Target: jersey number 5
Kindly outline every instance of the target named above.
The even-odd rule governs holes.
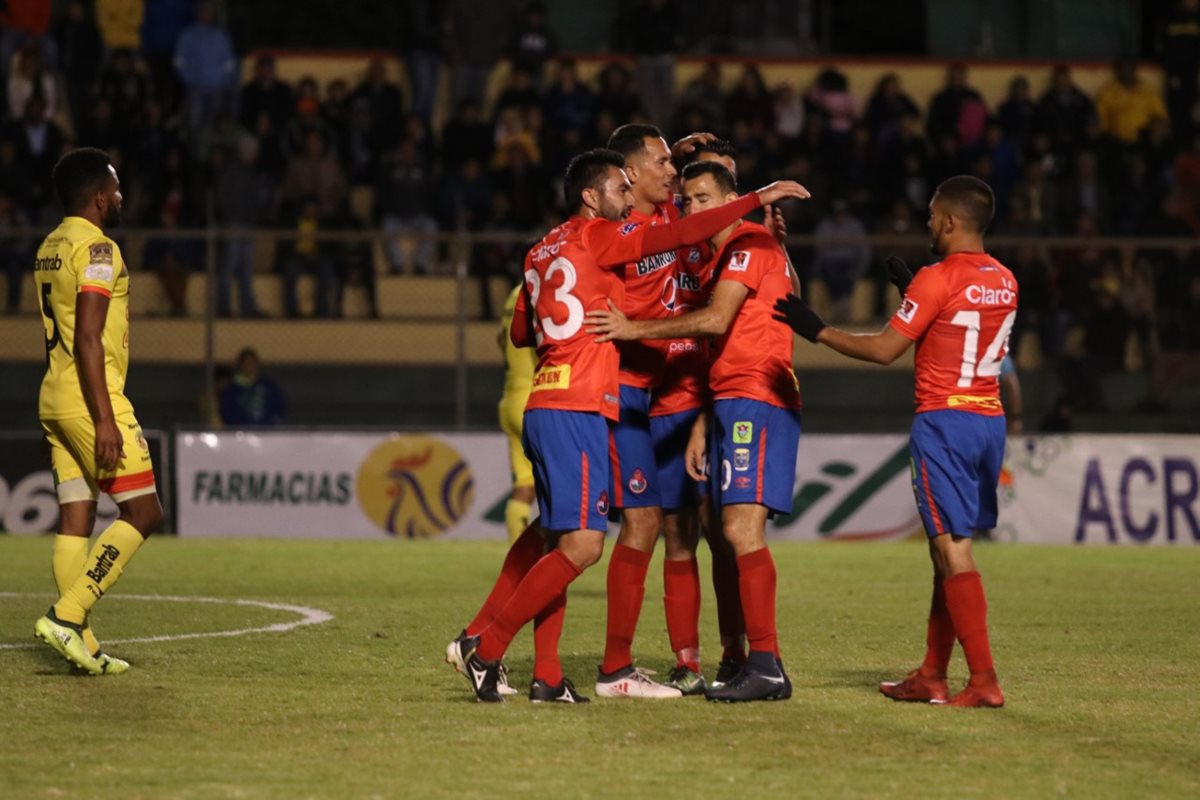
[[[45,340],[47,359],[55,346],[61,344],[69,356],[69,351],[62,339],[58,324],[54,314],[51,299],[52,284],[48,282],[42,284],[41,301],[41,309],[44,316],[50,323],[51,329],[49,336]]]
[[[961,370],[957,385],[961,388],[970,387],[976,377],[994,377],[999,375],[1001,363],[1007,350],[1008,339],[1015,320],[1015,309],[1005,317],[982,358],[977,361],[981,316],[979,311],[958,311],[951,320],[951,324],[965,328]]]
[[[550,282],[556,274],[562,273],[562,284],[554,289],[554,301],[566,307],[568,316],[563,323],[556,323],[550,315],[538,318],[537,311],[542,285],[542,279],[535,270],[529,270],[524,274],[531,291],[531,302],[538,346],[543,342],[543,334],[555,340],[567,340],[579,332],[584,320],[584,308],[580,299],[571,293],[577,282],[577,274],[575,266],[566,258],[560,257],[553,260],[546,271],[545,282]]]

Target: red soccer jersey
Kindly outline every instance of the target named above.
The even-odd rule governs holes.
[[[627,317],[638,320],[664,319],[670,315],[668,301],[673,292],[675,267],[677,260],[677,253],[672,250],[648,256],[625,265],[625,296],[620,308]],[[618,343],[620,358],[620,384],[645,388],[658,384],[669,346],[666,341],[648,340],[644,341],[623,341]],[[659,205],[652,216],[634,210],[627,219],[627,223],[667,224],[681,216],[673,202]]]
[[[658,383],[652,394],[650,416],[664,416],[703,407],[706,400],[710,357],[708,340],[703,339],[675,339],[662,341],[666,345],[665,360]],[[708,306],[716,276],[710,248],[705,244],[678,250],[673,290],[667,302],[668,316],[677,316]]]
[[[639,255],[646,226],[628,223],[615,223],[600,219],[586,220],[576,215],[550,232],[527,254],[525,265],[525,289],[518,298],[513,319],[528,320],[530,307],[534,308],[533,325],[537,342],[538,364],[526,409],[538,408],[594,412],[615,420],[618,416],[618,353],[612,342],[600,344],[583,328],[586,311],[607,310],[609,297],[620,305],[625,290],[622,278],[623,263]]]
[[[945,409],[956,409],[991,416],[1002,415],[998,378],[1001,364],[1008,351],[1009,334],[1016,316],[1018,288],[1012,272],[986,253],[955,253],[937,264],[918,270],[890,324],[898,332],[917,343],[915,358],[916,413]]]
[[[729,330],[712,342],[709,382],[714,399],[741,398],[755,400],[783,408],[799,409],[801,405],[798,383],[792,368],[793,335],[791,330],[773,319],[775,302],[791,293],[792,282],[784,253],[766,228],[758,224],[743,221],[714,256],[717,281],[734,281],[745,285],[749,291]]]

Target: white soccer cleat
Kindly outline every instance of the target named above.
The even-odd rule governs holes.
[[[464,652],[463,643],[467,638],[465,629],[445,647],[445,661],[454,667],[456,671],[464,675],[468,675],[466,661],[470,656],[470,652]],[[499,666],[497,686],[498,693],[502,696],[509,696],[518,694],[518,690],[509,685],[507,672],[507,668],[502,662]]]
[[[610,674],[599,671],[596,686],[596,694],[600,697],[624,697],[657,699],[678,698],[683,696],[679,689],[655,681],[650,677],[655,672],[641,668],[636,668],[631,665]]]

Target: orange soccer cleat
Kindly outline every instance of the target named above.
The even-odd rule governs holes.
[[[915,669],[908,674],[904,680],[896,682],[882,682],[879,686],[880,692],[891,699],[898,701],[911,702],[946,703],[949,696],[945,676],[938,677],[926,675],[919,669]]]
[[[953,707],[972,708],[998,708],[1004,706],[1004,696],[994,676],[989,679],[977,683],[973,681],[968,683],[966,687],[945,704]]]

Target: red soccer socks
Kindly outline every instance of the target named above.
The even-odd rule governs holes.
[[[567,600],[566,589],[536,616],[534,622],[534,663],[533,678],[542,680],[550,686],[557,686],[562,683],[563,677],[559,656],[558,645],[562,630]]]
[[[644,596],[646,575],[652,555],[621,544],[615,544],[611,555],[607,575],[607,626],[604,659],[600,670],[610,674],[632,663],[631,648]]]
[[[699,574],[697,561],[693,558],[684,560],[664,560],[664,603],[668,633],[672,651],[676,653],[679,663],[696,672],[700,672],[699,653],[699,619],[701,599]]]
[[[769,548],[764,548],[737,557],[740,597],[745,620],[745,628],[750,651],[778,654],[776,627],[776,569]]]
[[[972,571],[948,577],[943,583],[948,611],[952,619],[956,636],[962,645],[970,673],[970,679],[967,687],[950,701],[949,705],[964,707],[999,707],[1005,702],[996,678],[989,640],[987,624],[987,604],[979,572]]]
[[[480,643],[477,650],[479,657],[485,661],[495,661],[502,657],[512,639],[523,626],[547,609],[582,571],[561,550],[555,549],[538,560],[521,581],[509,600],[497,614],[490,625],[480,633]]]
[[[490,593],[475,617],[466,628],[467,635],[475,636],[485,629],[509,600],[525,575],[543,555],[544,543],[538,526],[530,525],[509,548],[500,573]]]
[[[927,631],[927,651],[919,672],[926,677],[939,678],[944,680],[955,643],[955,628],[946,603],[946,597],[942,579],[935,575],[933,582],[933,589]]]

